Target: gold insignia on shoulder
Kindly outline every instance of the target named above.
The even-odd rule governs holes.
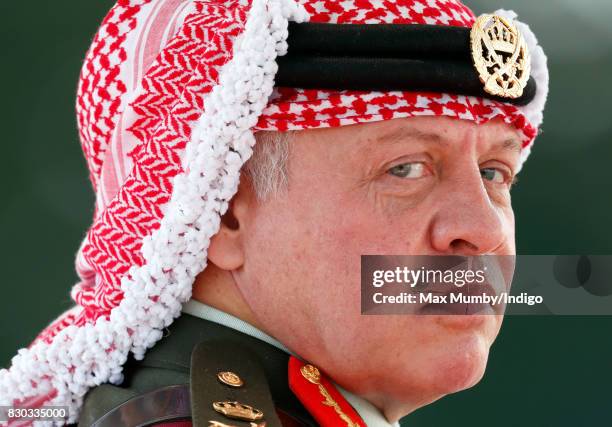
[[[213,420],[209,420],[209,424],[208,427],[237,427],[233,425],[230,425],[220,422]]]
[[[220,382],[229,386],[237,388],[241,387],[245,384],[240,377],[236,374],[232,372],[228,371],[222,371],[217,374],[217,378],[218,378]]]
[[[226,401],[222,402],[213,402],[213,409],[229,418],[247,421],[256,421],[262,419],[264,415],[263,412],[251,406],[234,401]]]
[[[213,420],[209,420],[209,424],[208,427],[235,427],[237,426],[227,424],[217,421]],[[254,422],[250,422],[250,427],[266,427],[267,422],[256,423]]]
[[[531,68],[531,61],[529,52],[524,38],[515,26],[503,17],[485,14],[478,17],[471,30],[471,50],[473,62],[486,92],[492,95],[507,98],[519,98],[523,93],[529,79]]]

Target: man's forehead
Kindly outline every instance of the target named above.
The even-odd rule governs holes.
[[[382,129],[373,137],[373,142],[384,145],[406,143],[417,141],[423,143],[436,145],[445,148],[469,139],[476,141],[482,140],[487,148],[514,151],[520,153],[522,149],[522,144],[515,129],[504,123],[491,123],[481,124],[469,123],[459,120],[451,120],[444,126],[439,123],[432,127],[428,123],[424,124],[414,120],[403,122],[387,129]],[[441,118],[432,118],[436,120]]]
[[[445,148],[452,147],[467,140],[482,141],[482,146],[491,150],[504,150],[520,153],[522,149],[522,145],[518,130],[514,127],[500,120],[496,120],[480,124],[470,121],[444,117],[410,117],[376,122],[356,124],[334,128],[305,130],[297,132],[313,138],[335,143],[342,142],[350,144],[356,149],[362,148],[366,149],[385,148],[391,146],[404,144],[417,143]]]

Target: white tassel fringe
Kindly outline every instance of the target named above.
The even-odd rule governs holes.
[[[143,240],[142,251],[145,262],[141,267],[132,267],[122,282],[123,300],[111,313],[110,321],[101,318],[95,323],[79,327],[71,326],[58,333],[50,344],[40,341],[29,349],[21,349],[13,359],[10,370],[0,370],[0,405],[10,406],[13,402],[27,397],[44,395],[55,388],[57,396],[46,405],[65,406],[69,407],[69,418],[61,422],[36,422],[35,425],[59,425],[77,422],[84,395],[91,388],[106,382],[118,384],[122,381],[122,368],[131,350],[138,360],[162,337],[162,330],[180,315],[182,306],[190,297],[195,276],[205,268],[207,251],[210,239],[218,230],[221,216],[227,210],[228,202],[237,191],[240,169],[251,155],[255,139],[251,129],[256,123],[272,92],[277,65],[275,59],[287,52],[288,20],[300,22],[309,19],[306,11],[292,0],[253,0],[243,33],[235,39],[233,57],[221,70],[218,84],[205,98],[206,110],[195,125],[183,159],[184,173],[175,177],[172,196],[158,230]],[[157,297],[159,302],[153,302],[150,297]]]

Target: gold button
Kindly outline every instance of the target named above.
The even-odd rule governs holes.
[[[237,388],[242,387],[244,384],[241,378],[236,374],[232,372],[228,371],[219,372],[217,376],[220,382],[229,386]]]

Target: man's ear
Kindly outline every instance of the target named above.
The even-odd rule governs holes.
[[[253,191],[248,179],[241,175],[238,192],[230,202],[227,212],[223,215],[218,233],[212,237],[208,250],[208,261],[214,264],[220,269],[230,271],[240,268],[244,262],[244,240],[245,224],[250,211],[250,206],[254,199]]]

